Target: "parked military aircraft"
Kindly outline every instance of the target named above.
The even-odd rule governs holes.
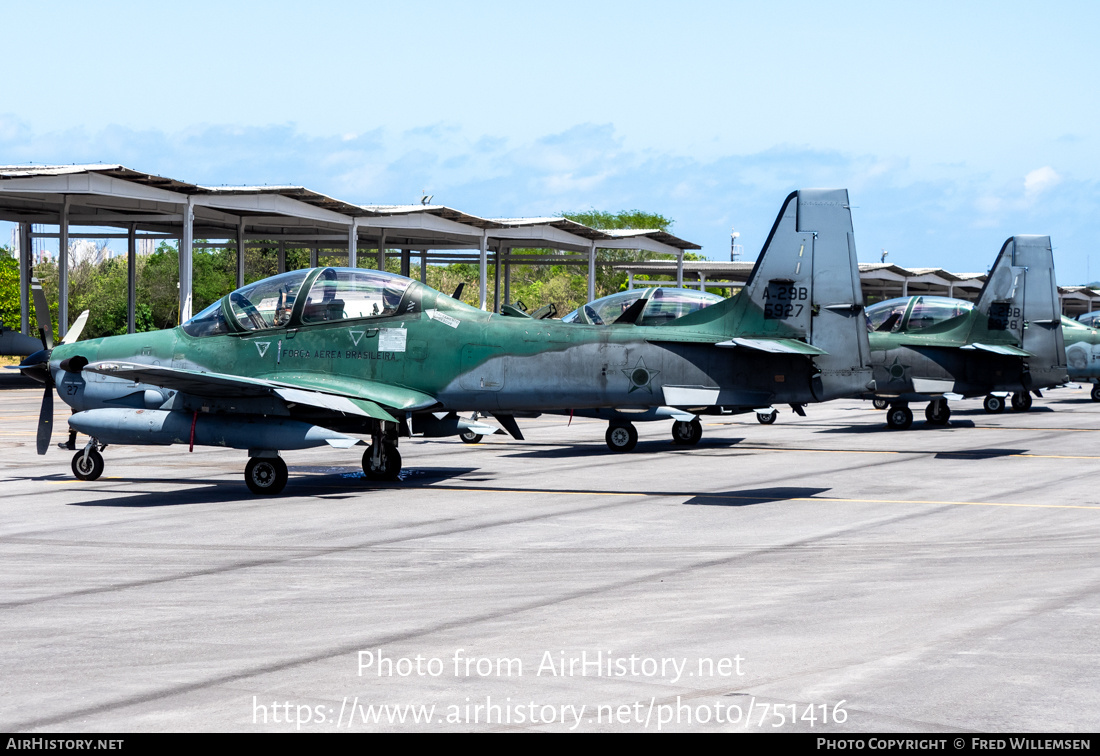
[[[1098,320],[1093,318],[1074,320],[1062,317],[1062,325],[1066,349],[1066,358],[1070,380],[1092,382],[1093,386],[1091,392],[1092,401],[1100,401],[1100,332],[1096,327]]]
[[[561,322],[594,325],[660,325],[725,300],[721,296],[700,290],[661,286],[632,289],[614,293],[587,303],[561,318]],[[571,415],[607,420],[610,425],[672,419],[672,441],[679,445],[694,445],[701,439],[702,429],[697,414],[672,407],[654,407],[639,409],[605,407],[569,411]],[[701,410],[703,414],[726,415],[756,412],[758,421],[763,424],[773,424],[779,415],[773,407],[711,407]],[[481,436],[467,432],[460,437],[469,444],[481,441]],[[609,447],[614,451],[622,450],[609,443]],[[796,404],[796,411],[802,412],[802,407]]]
[[[1050,242],[1048,236],[1015,236],[1004,242],[977,304],[940,297],[918,296],[889,300],[869,306],[866,311],[876,386],[876,405],[887,409],[887,425],[894,429],[907,429],[914,420],[908,402],[928,400],[925,416],[930,424],[945,425],[950,415],[947,394],[965,397],[984,396],[987,411],[1003,410],[1002,394],[1013,393],[1013,403],[1019,410],[1031,407],[1031,392],[1066,382],[1066,360]]]
[[[371,270],[336,268],[297,270],[252,283],[227,295],[178,328],[46,347],[20,364],[23,372],[47,383],[38,435],[39,454],[49,447],[53,389],[75,410],[68,425],[91,439],[71,460],[75,476],[92,481],[104,471],[102,451],[108,444],[208,445],[247,449],[246,483],[255,494],[274,494],[283,489],[289,475],[279,451],[326,445],[342,448],[364,443],[348,433],[370,434],[371,442],[362,459],[367,478],[395,480],[400,470],[399,436],[455,436],[470,425],[455,413],[472,410],[491,415],[515,436],[522,437],[512,412],[604,407],[655,407],[764,406],[776,402],[800,404],[858,394],[873,388],[847,192],[843,190],[798,191],[787,197],[745,289],[738,296],[660,326],[603,327],[574,325],[482,312],[408,278]],[[629,422],[610,427],[608,435],[618,447],[632,447],[638,435]]]

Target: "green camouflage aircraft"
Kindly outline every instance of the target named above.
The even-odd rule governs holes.
[[[1092,382],[1091,397],[1093,401],[1100,401],[1100,331],[1095,326],[1098,321],[1093,318],[1077,321],[1062,317],[1062,325],[1066,349],[1066,358],[1070,380]]]
[[[1027,410],[1031,405],[1031,393],[1067,381],[1066,361],[1050,240],[1048,236],[1014,236],[1004,243],[976,305],[965,301],[940,297],[918,296],[889,300],[869,306],[866,311],[876,388],[873,397],[878,407],[887,409],[887,425],[893,429],[907,429],[914,420],[909,401],[929,401],[925,414],[929,424],[946,425],[950,416],[947,398],[985,396],[986,411],[1000,411],[1004,406],[1003,394],[1013,393],[1013,407]]]
[[[76,431],[91,438],[72,458],[75,476],[94,481],[104,470],[102,451],[108,444],[209,445],[248,450],[245,482],[255,494],[277,494],[287,482],[287,468],[278,452],[325,445],[343,449],[363,442],[349,433],[371,436],[362,461],[367,478],[397,480],[401,467],[399,437],[457,435],[472,425],[456,413],[474,411],[495,417],[514,437],[522,438],[513,412],[595,407],[652,407],[767,406],[776,402],[800,404],[859,394],[873,389],[847,191],[803,190],[787,197],[745,289],[738,296],[659,326],[598,327],[546,321],[480,311],[408,278],[371,270],[340,268],[297,269],[235,290],[176,329],[51,345],[43,333],[43,350],[25,359],[19,369],[46,384],[38,435],[39,454],[49,448],[54,389],[71,408],[69,449],[75,449]],[[608,429],[616,446],[633,447],[638,433],[625,421]]]

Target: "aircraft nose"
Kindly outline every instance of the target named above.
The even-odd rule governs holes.
[[[44,384],[49,382],[51,377],[50,368],[50,358],[52,349],[42,349],[26,357],[18,366],[22,374],[34,380]]]

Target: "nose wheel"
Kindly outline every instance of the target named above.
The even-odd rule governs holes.
[[[103,473],[105,464],[102,455],[94,448],[87,448],[76,453],[72,459],[71,467],[76,478],[86,481],[93,481],[99,478]]]
[[[778,411],[774,408],[769,412],[757,412],[756,415],[757,421],[761,424],[769,425],[774,424],[778,416]]]

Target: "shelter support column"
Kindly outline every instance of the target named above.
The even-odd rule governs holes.
[[[587,301],[592,302],[595,298],[595,290],[596,278],[595,273],[596,249],[596,243],[594,240],[590,245],[588,256],[588,278]]]
[[[510,291],[511,283],[511,269],[512,265],[511,258],[512,247],[507,247],[503,263],[504,265],[504,283],[503,296],[505,302],[510,303],[512,299]]]
[[[59,336],[63,336],[67,331],[69,323],[68,316],[68,305],[69,283],[68,266],[69,256],[68,252],[69,232],[68,218],[71,200],[67,194],[63,200],[59,221],[59,244],[58,267],[59,282],[58,329]]]
[[[676,275],[677,285],[678,289],[683,287],[683,250],[679,250],[677,254],[677,273]]]
[[[136,224],[131,223],[128,228],[127,245],[127,333],[136,333]]]
[[[501,257],[504,247],[503,243],[498,243],[498,247],[494,257],[494,303],[493,312],[499,312],[501,303]]]
[[[409,276],[411,268],[411,250],[406,248],[401,250],[400,267],[400,275],[407,277]]]
[[[277,271],[279,274],[286,272],[286,256],[285,241],[280,241],[279,243],[277,255]]]
[[[181,325],[192,317],[192,269],[194,208],[192,200],[189,196],[183,216],[182,234],[179,252],[179,302],[180,308],[179,321]]]
[[[699,276],[699,289],[701,292],[706,290],[706,275],[700,271]]]
[[[634,287],[634,275],[633,271],[628,271],[628,289],[633,291]]]
[[[310,255],[310,262],[309,264],[311,268],[319,267],[319,249],[316,245],[312,245],[309,249]]]
[[[488,266],[487,253],[488,249],[487,244],[487,234],[483,231],[480,241],[479,250],[479,299],[480,307],[483,311],[487,309],[487,280]]]
[[[376,269],[380,271],[385,271],[385,258],[386,236],[384,231],[382,231],[379,238]]]
[[[19,223],[18,229],[19,257],[19,272],[20,330],[23,335],[30,335],[29,305],[30,299],[30,283],[33,272],[33,252],[31,243],[29,223]]]
[[[353,219],[349,229],[348,252],[348,257],[347,266],[353,268],[357,267],[358,237],[358,231],[359,225],[357,219]]]
[[[421,251],[420,274],[420,279],[421,283],[427,284],[427,268],[428,250]]]
[[[245,225],[242,218],[237,227],[237,249],[236,274],[237,288],[244,287],[245,271]]]

